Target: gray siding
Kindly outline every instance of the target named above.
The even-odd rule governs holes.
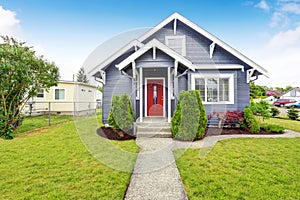
[[[177,35],[185,35],[186,39],[186,57],[190,60],[195,64],[240,64],[244,65],[246,69],[249,69],[248,65],[238,59],[225,50],[220,47],[216,45],[212,59],[210,58],[209,53],[209,47],[212,42],[208,39],[191,28],[182,23],[183,22],[178,21],[177,30]],[[143,42],[147,42],[155,38],[161,42],[165,44],[165,36],[174,36],[173,26],[173,22],[171,22],[165,26],[165,27],[158,31],[146,40]]]
[[[112,96],[116,94],[118,95],[123,94],[128,94],[130,97],[136,94],[132,94],[131,87],[131,79],[121,74],[121,72],[113,65],[112,65],[107,68],[106,73],[106,83],[103,87],[103,101],[102,112],[103,122],[106,123],[108,122],[108,117],[111,105]]]
[[[147,68],[149,67],[153,67],[157,68],[174,66],[174,59],[158,49],[156,51],[156,59],[153,59],[153,53],[152,49],[148,51],[143,55],[141,56],[136,60],[136,66],[139,67],[143,67]]]

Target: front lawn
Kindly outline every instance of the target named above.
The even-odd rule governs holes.
[[[213,149],[205,157],[201,157],[201,151],[198,149],[189,149],[180,157],[184,150],[181,149],[174,152],[177,157],[176,162],[185,186],[189,199],[299,199],[300,193],[300,172],[299,168],[300,164],[300,138],[292,139],[256,139],[242,138],[240,139],[234,139],[219,141]]]
[[[280,118],[268,118],[270,119],[262,120],[263,119],[259,120],[263,123],[271,124],[275,124],[280,125],[286,128],[287,129],[293,130],[299,132],[300,132],[300,121],[293,120],[287,119],[289,118],[284,119]]]
[[[33,116],[31,117],[27,116],[29,117],[24,117],[24,119],[21,126],[15,131],[13,132],[13,136],[15,136],[23,132],[30,131],[42,128],[48,127],[48,116]],[[66,122],[71,121],[73,120],[73,116],[54,115],[53,114],[50,118],[50,124],[53,126]]]
[[[12,140],[6,140],[0,139],[0,152],[1,156],[0,167],[0,175],[1,173],[0,183],[1,199],[100,199],[122,199],[130,179],[131,172],[118,171],[106,166],[92,156],[81,142],[73,122],[67,122],[63,124],[23,135],[25,137],[17,137]],[[137,153],[138,149],[134,140],[129,141],[116,141],[112,142],[113,145],[126,151]],[[114,160],[114,155],[112,152],[109,157]],[[135,158],[133,153],[133,164]],[[91,135],[96,133],[90,132]]]

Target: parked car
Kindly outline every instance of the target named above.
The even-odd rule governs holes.
[[[300,101],[297,101],[297,102],[285,104],[285,107],[289,108],[293,107],[296,108],[300,108]]]
[[[291,103],[295,103],[296,101],[297,100],[289,99],[279,99],[275,101],[274,104],[275,106],[279,106],[282,107],[286,105],[287,104]]]

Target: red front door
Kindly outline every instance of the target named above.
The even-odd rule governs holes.
[[[164,99],[163,94],[163,79],[149,79],[151,80],[147,80],[147,112],[148,116],[163,116],[163,104]]]

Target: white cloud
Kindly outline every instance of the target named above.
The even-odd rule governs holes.
[[[296,14],[300,14],[300,4],[292,3],[286,3],[288,4],[284,4],[281,9],[282,9],[283,12],[286,12]]]
[[[272,27],[276,27],[281,26],[279,27],[284,27],[288,25],[290,20],[289,19],[286,15],[281,12],[277,11],[278,12],[274,12],[272,16],[271,22],[268,24]]]
[[[300,62],[299,56],[300,48],[300,26],[292,30],[284,31],[278,33],[273,36],[265,47],[260,49],[255,52],[254,56],[261,65],[269,70],[270,74],[270,79],[261,79],[259,82],[264,85],[273,86],[279,86],[283,87],[287,85],[300,86],[299,72]]]
[[[300,49],[300,26],[299,26],[294,30],[292,30],[282,31],[273,36],[268,45],[269,45],[270,48],[282,48],[298,46],[299,46]]]
[[[269,11],[270,9],[270,8],[267,2],[265,1],[267,0],[262,0],[257,4],[254,6],[262,9],[266,11]]]
[[[16,17],[16,13],[10,10],[6,9],[4,9],[1,5],[0,7],[0,35],[7,35],[17,37],[20,33],[20,22]]]

